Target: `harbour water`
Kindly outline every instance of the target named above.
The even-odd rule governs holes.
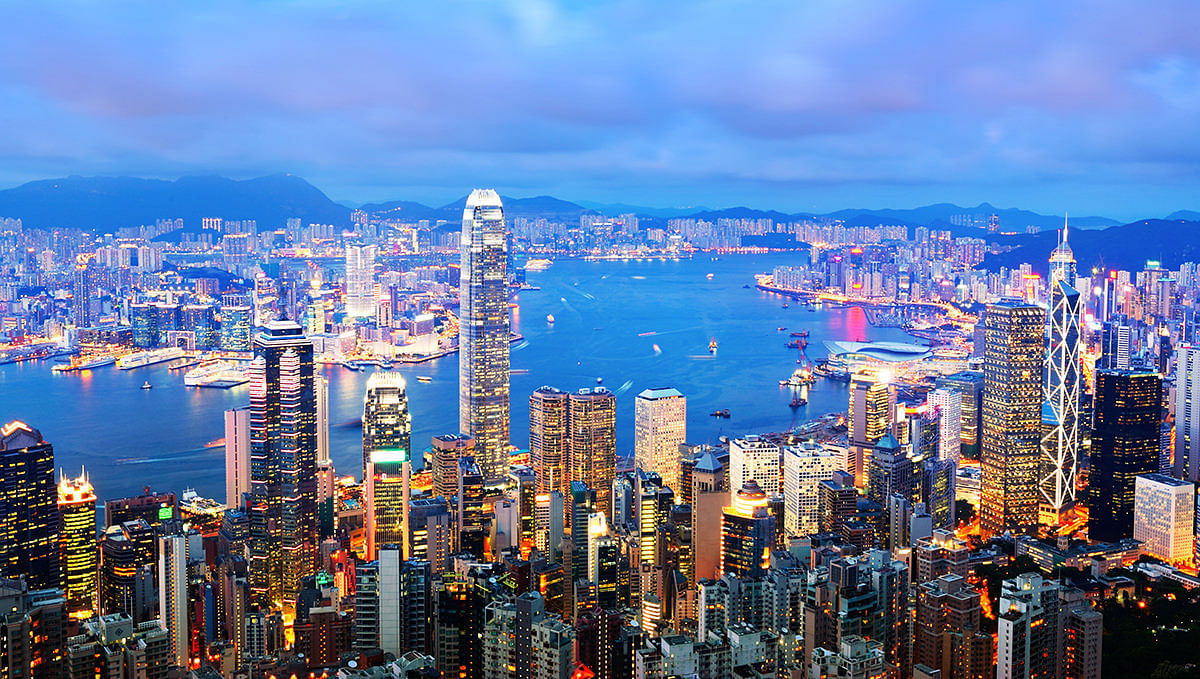
[[[824,339],[904,340],[908,337],[899,329],[871,327],[860,308],[806,310],[804,305],[755,290],[753,275],[792,261],[792,255],[698,256],[691,260],[630,262],[559,261],[545,271],[529,273],[529,281],[541,290],[520,292],[513,322],[525,339],[512,345],[512,442],[521,448],[528,444],[528,395],[543,383],[570,390],[596,386],[598,378],[618,395],[617,444],[622,456],[632,451],[634,396],[646,387],[676,387],[688,397],[688,441],[699,442],[763,431],[780,431],[822,414],[846,409],[846,385],[821,379],[808,391],[809,405],[792,412],[790,391],[778,386],[796,368],[797,352],[784,347],[792,331],[809,330],[809,358],[825,358]],[[122,372],[110,366],[80,373],[53,374],[49,361],[0,365],[0,423],[19,419],[35,427],[54,445],[57,466],[73,474],[85,466],[101,500],[139,493],[146,484],[160,491],[193,488],[206,497],[224,500],[224,452],[216,443],[223,435],[223,411],[249,402],[246,386],[226,390],[184,387],[181,373],[170,373],[165,364]],[[415,450],[426,448],[432,435],[457,431],[457,357],[453,356],[395,369],[407,378]],[[361,456],[360,415],[368,373],[333,367],[321,369],[330,382],[330,451],[338,471],[358,475]],[[729,409],[730,419],[711,417],[710,412]],[[715,337],[716,353],[708,351]]]

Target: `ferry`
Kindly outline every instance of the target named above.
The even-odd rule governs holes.
[[[552,260],[546,259],[531,259],[525,263],[524,268],[527,271],[543,271],[549,268],[552,264]]]
[[[154,350],[137,352],[122,357],[116,361],[118,369],[127,370],[149,366],[173,360],[184,355],[183,350],[178,348],[166,348]]]
[[[236,363],[232,361],[210,360],[202,363],[185,374],[184,379],[185,386],[200,386],[213,376],[236,366]]]
[[[53,366],[51,371],[60,372],[81,371],[114,364],[118,361],[116,356],[106,355],[95,355],[84,357],[82,356],[74,358],[67,363]]]

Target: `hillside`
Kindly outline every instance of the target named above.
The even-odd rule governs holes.
[[[1078,269],[1083,276],[1093,268],[1107,269],[1141,270],[1148,260],[1160,261],[1165,268],[1176,268],[1184,261],[1200,261],[1200,221],[1154,219],[1141,221],[1099,230],[1070,230],[1069,242],[1078,263]],[[997,270],[1001,267],[1015,268],[1024,262],[1031,262],[1035,271],[1044,275],[1048,267],[1048,256],[1057,244],[1057,231],[1048,231],[1033,235],[1014,236],[1008,242],[1015,249],[996,255],[989,254],[978,268]]]

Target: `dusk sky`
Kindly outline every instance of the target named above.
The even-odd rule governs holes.
[[[7,6],[0,86],[5,112],[0,131],[0,188],[67,174],[161,177],[211,173],[241,178],[279,172],[300,174],[337,200],[446,202],[477,186],[495,186],[506,194],[657,206],[736,205],[797,211],[913,206],[944,201],[1133,219],[1200,207],[1200,8],[1198,2],[792,2],[345,2],[55,3]]]

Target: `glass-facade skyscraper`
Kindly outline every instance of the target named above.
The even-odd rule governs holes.
[[[248,507],[251,537],[251,590],[255,601],[263,605],[286,605],[294,601],[300,579],[312,573],[317,540],[316,410],[313,365],[313,347],[298,324],[290,321],[270,321],[254,338],[255,359],[250,364],[250,391],[251,495]]]
[[[1091,467],[1089,476],[1088,505],[1089,510],[1088,537],[1093,540],[1113,541],[1133,536],[1135,490],[1136,476],[1157,472],[1159,468],[1159,424],[1161,419],[1162,379],[1158,373],[1150,370],[1099,370],[1095,377],[1094,420],[1090,457]]]
[[[459,408],[460,430],[476,440],[476,458],[483,473],[491,479],[507,474],[507,456],[509,443],[510,339],[507,275],[507,243],[504,213],[499,195],[491,189],[477,189],[469,195],[464,212],[461,238],[459,368]]]
[[[346,287],[346,312],[348,316],[359,317],[372,317],[375,313],[374,272],[376,253],[376,245],[356,245],[352,244],[345,247]]]
[[[401,375],[394,373],[374,372],[368,380],[364,400],[362,420],[364,471],[364,481],[366,486],[368,555],[373,558],[380,546],[387,544],[404,545],[407,535],[407,509],[411,468],[411,419],[408,406],[405,381]]]
[[[85,473],[76,478],[61,478],[58,487],[59,538],[62,584],[69,612],[94,611],[96,604],[98,555],[96,533],[96,495]]]
[[[1042,432],[1039,478],[1040,500],[1056,514],[1066,505],[1074,501],[1079,439],[1079,421],[1081,374],[1081,295],[1075,287],[1076,270],[1074,256],[1067,242],[1067,231],[1064,225],[1059,244],[1050,257],[1050,289],[1048,317],[1049,327],[1043,384]]]
[[[1011,529],[1014,533],[1029,533],[1037,528],[1039,503],[1038,478],[1042,419],[1045,310],[1017,299],[1006,299],[987,307],[985,318],[984,389],[982,419],[983,437],[981,491],[981,527],[984,535],[997,535]]]
[[[0,578],[24,578],[30,589],[59,588],[59,558],[57,492],[54,476],[54,455],[52,446],[43,439],[39,431],[20,421],[14,421],[0,427]]]

